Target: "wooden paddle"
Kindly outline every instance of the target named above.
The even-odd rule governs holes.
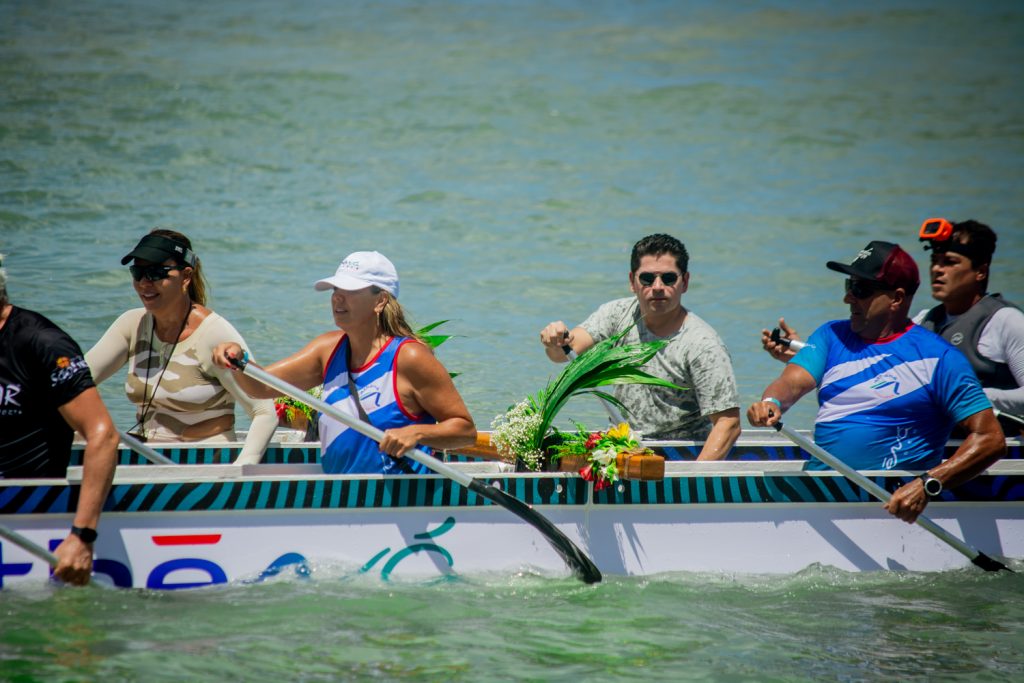
[[[412,449],[404,455],[443,476],[447,477],[518,516],[539,531],[559,554],[578,578],[588,584],[600,582],[602,578],[600,571],[586,555],[548,519],[523,502],[499,489],[474,478],[440,461],[424,450]],[[364,435],[379,442],[385,434],[379,429],[339,410],[335,407],[274,376],[245,359],[236,359],[231,360],[242,372],[288,396],[309,406],[343,423]]]
[[[890,493],[806,437],[785,426],[780,420],[773,426],[797,445],[835,470],[882,502],[888,502],[891,497]],[[916,520],[917,524],[970,559],[972,563],[988,571],[1004,570],[1013,573],[1008,567],[955,537],[922,513]]]
[[[491,460],[504,460],[503,456],[499,453],[497,449],[491,442],[491,436],[489,432],[477,432],[476,441],[473,445],[452,450],[456,453]]]

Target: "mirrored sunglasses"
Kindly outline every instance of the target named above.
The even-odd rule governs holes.
[[[134,281],[140,281],[144,279],[153,282],[159,281],[168,277],[171,271],[178,269],[178,266],[174,265],[170,266],[160,264],[156,265],[133,265],[129,266],[129,270]]]

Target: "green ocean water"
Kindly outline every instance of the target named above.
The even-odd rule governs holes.
[[[590,588],[572,580],[533,576],[477,577],[425,584],[386,583],[329,572],[310,581],[284,580],[274,584],[165,593],[137,590],[113,593],[96,588],[3,595],[0,651],[6,680],[223,680],[234,681],[433,680],[440,681],[713,680],[1019,680],[1024,662],[1020,646],[1024,584],[1016,573],[997,576],[968,570],[935,575],[851,574],[814,566],[794,576],[772,577],[680,574],[643,579],[610,578]]]
[[[1024,300],[1024,245],[1019,224],[1024,206],[1024,8],[1018,2],[535,2],[348,2],[0,1],[0,252],[6,253],[13,301],[54,318],[88,348],[121,311],[138,304],[119,258],[153,225],[173,226],[193,238],[212,286],[211,306],[238,327],[263,361],[281,358],[331,326],[326,297],[310,287],[350,251],[377,248],[397,263],[404,304],[419,325],[450,318],[444,329],[459,336],[440,350],[480,428],[517,399],[542,387],[554,370],[541,353],[536,334],[551,319],[577,323],[607,299],[625,295],[629,249],[642,235],[665,230],[683,239],[691,252],[689,307],[715,326],[730,347],[744,405],[781,369],[759,349],[758,333],[783,315],[803,333],[844,314],[841,276],[824,269],[825,260],[849,260],[872,238],[900,242],[924,264],[915,236],[923,218],[985,220],[1000,234],[992,285],[1012,300]],[[731,680],[1024,679],[1022,581],[975,572],[851,575],[817,567],[788,578],[686,575],[610,580],[591,589],[551,577],[473,577],[416,585],[376,582],[325,568],[310,580],[175,593],[39,590],[0,593],[0,680]],[[116,377],[101,388],[119,426],[134,421]],[[600,424],[601,408],[583,401],[567,408],[564,416]],[[809,427],[815,409],[809,399],[791,412],[790,424]]]

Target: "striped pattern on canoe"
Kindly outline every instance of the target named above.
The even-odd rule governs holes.
[[[474,508],[494,505],[490,501],[447,479],[431,476],[343,478],[320,475],[297,479],[293,478],[190,481],[163,481],[147,483],[115,483],[104,508],[105,512],[186,512],[209,511],[341,509],[386,509],[436,507]],[[664,481],[625,481],[596,493],[590,484],[574,474],[488,476],[484,479],[530,505],[564,506],[679,505],[758,503],[868,503],[874,500],[865,492],[836,474],[761,473],[668,476]],[[23,483],[0,482],[0,515],[57,514],[74,512],[77,503],[78,486],[37,479]],[[958,488],[942,492],[944,502],[1024,501],[1024,474],[986,474]],[[890,493],[913,478],[903,473],[870,477]]]
[[[241,450],[242,443],[227,445],[205,446],[201,444],[186,446],[177,446],[153,444],[155,449],[176,463],[192,465],[219,465],[230,464]],[[796,446],[785,442],[770,444],[751,444],[740,442],[735,446],[728,459],[734,461],[806,460],[810,456]],[[266,450],[262,462],[266,464],[319,464],[319,443],[297,443],[292,444],[273,444]],[[653,449],[671,461],[694,461],[700,450],[700,445],[681,444],[658,446]],[[122,446],[118,454],[118,465],[139,465],[147,462],[143,457]],[[1008,442],[1007,459],[1022,459],[1022,447],[1019,438]],[[446,457],[449,462],[474,462],[477,458],[452,453]],[[72,450],[71,465],[80,467],[82,450],[80,445]],[[947,445],[946,457],[952,456],[958,446],[958,442]]]

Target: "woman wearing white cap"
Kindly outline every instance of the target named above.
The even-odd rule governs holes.
[[[436,449],[455,448],[475,443],[476,427],[448,372],[411,329],[398,302],[399,282],[395,266],[379,252],[353,252],[340,263],[334,276],[315,282],[315,290],[332,290],[331,303],[336,330],[321,334],[298,352],[265,368],[269,373],[299,388],[310,389],[323,383],[323,401],[384,431],[384,439],[379,444],[323,414],[319,420],[323,468],[326,473],[426,473],[428,469],[402,455],[419,443]],[[243,351],[236,342],[220,343],[214,351],[214,361],[225,367],[234,367],[230,359],[242,357]],[[237,381],[253,397],[275,398],[279,392],[241,373]]]
[[[232,325],[206,306],[206,285],[200,262],[187,235],[159,227],[142,237],[134,249],[121,259],[122,265],[129,265],[133,286],[143,305],[122,314],[85,356],[97,385],[128,364],[125,387],[128,398],[137,405],[137,422],[130,432],[144,441],[159,442],[190,441],[235,441],[235,405],[240,404],[252,420],[244,446],[234,464],[258,463],[278,424],[272,401],[253,401],[235,382],[235,376],[210,361],[214,344],[227,338],[246,343]]]

